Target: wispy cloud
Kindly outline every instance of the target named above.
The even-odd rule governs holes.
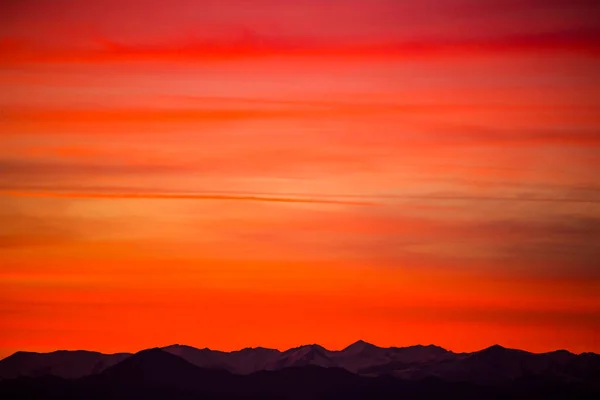
[[[236,195],[202,194],[177,194],[155,193],[120,193],[68,192],[63,192],[7,191],[0,191],[0,195],[15,197],[40,197],[105,199],[149,199],[190,200],[226,200],[274,202],[291,203],[341,204],[350,205],[372,205],[373,203],[366,201],[358,201],[325,199],[284,197],[252,195]]]

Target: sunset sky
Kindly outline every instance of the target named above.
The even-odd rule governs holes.
[[[313,342],[337,350],[360,338],[384,347],[432,343],[456,351],[475,351],[495,343],[537,352],[559,349],[600,352],[600,3],[596,0],[152,0],[126,1],[0,0],[0,358],[19,350],[89,349],[105,352],[132,351],[175,343],[225,350],[256,346],[284,349]]]

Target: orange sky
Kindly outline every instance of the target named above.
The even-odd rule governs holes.
[[[597,1],[335,0],[85,1],[0,1],[0,358],[18,350],[45,351],[82,348],[106,352],[127,351],[175,343],[229,350],[250,346],[285,348],[316,342],[335,350],[361,338],[385,347],[432,343],[457,351],[473,351],[496,343],[538,352],[564,348],[577,352],[600,350],[600,49],[599,9]]]

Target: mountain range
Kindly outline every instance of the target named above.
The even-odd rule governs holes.
[[[497,345],[472,353],[455,353],[434,345],[384,348],[359,340],[342,350],[333,351],[316,344],[302,346],[283,351],[258,347],[227,352],[176,345],[144,350],[134,354],[123,353],[107,354],[85,351],[58,351],[50,353],[18,352],[0,361],[0,398],[70,398],[74,399],[107,398],[308,398],[393,398],[393,394],[407,398],[460,398],[561,398],[593,398],[600,393],[600,355],[592,353],[574,354],[563,350],[539,354],[501,347]]]

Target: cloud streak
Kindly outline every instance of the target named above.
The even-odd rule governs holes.
[[[15,197],[39,197],[54,198],[93,199],[145,199],[168,200],[210,200],[243,201],[275,202],[288,203],[304,203],[342,205],[356,205],[360,206],[373,205],[373,202],[327,199],[303,198],[250,195],[236,195],[204,194],[178,194],[156,193],[126,193],[72,192],[61,192],[11,191],[1,190],[0,195]]]

